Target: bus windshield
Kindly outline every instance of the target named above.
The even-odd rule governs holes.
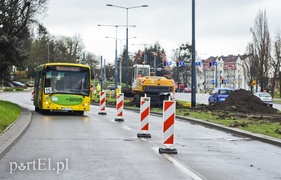
[[[89,69],[84,67],[64,66],[49,66],[46,68],[45,75],[45,81],[44,90],[45,94],[61,93],[62,94],[74,94],[89,95],[90,91],[89,76]]]

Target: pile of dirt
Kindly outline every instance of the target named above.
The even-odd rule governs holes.
[[[277,113],[277,109],[273,109],[275,108],[269,106],[264,103],[257,97],[251,92],[243,89],[239,89],[232,92],[229,96],[225,101],[220,103],[216,103],[215,105],[210,105],[206,108],[209,110],[221,110],[234,111],[247,114],[275,114]]]

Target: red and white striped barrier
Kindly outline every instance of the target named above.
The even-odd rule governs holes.
[[[162,143],[168,148],[159,148],[159,153],[176,154],[177,154],[177,150],[175,149],[170,149],[170,145],[174,145],[174,141],[175,137],[174,133],[175,113],[176,105],[175,101],[165,100],[163,102],[163,129]]]
[[[150,108],[150,97],[141,97],[140,106],[140,129],[142,132],[143,133],[138,133],[137,136],[138,138],[142,137],[147,138],[151,138],[151,135],[148,133],[147,133],[149,130],[149,124]]]
[[[100,94],[100,111],[97,113],[101,115],[105,115],[108,113],[105,112],[106,102],[106,92],[105,91],[101,91]]]
[[[119,93],[117,96],[116,108],[117,112],[117,118],[116,116],[115,121],[124,121],[123,117],[123,113],[124,99],[124,95],[123,93]]]

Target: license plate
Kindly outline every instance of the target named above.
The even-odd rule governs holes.
[[[72,108],[66,107],[62,107],[62,110],[72,110]]]

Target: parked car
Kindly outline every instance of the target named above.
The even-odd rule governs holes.
[[[34,81],[28,81],[26,84],[27,87],[34,87]]]
[[[233,93],[233,90],[229,88],[216,88],[212,90],[208,99],[209,104],[212,105],[216,103],[222,102],[226,100],[225,99],[231,94],[232,91]]]
[[[115,84],[110,84],[108,87],[109,90],[115,90],[116,88],[115,89]]]
[[[16,87],[24,87],[26,86],[22,83],[18,81],[12,81],[12,85]]]
[[[265,92],[257,92],[253,94],[262,100],[260,101],[262,101],[268,105],[272,107],[273,105],[273,99],[271,95],[269,93]]]
[[[184,88],[183,92],[186,93],[191,93],[192,91],[191,87],[187,87],[185,88]]]

